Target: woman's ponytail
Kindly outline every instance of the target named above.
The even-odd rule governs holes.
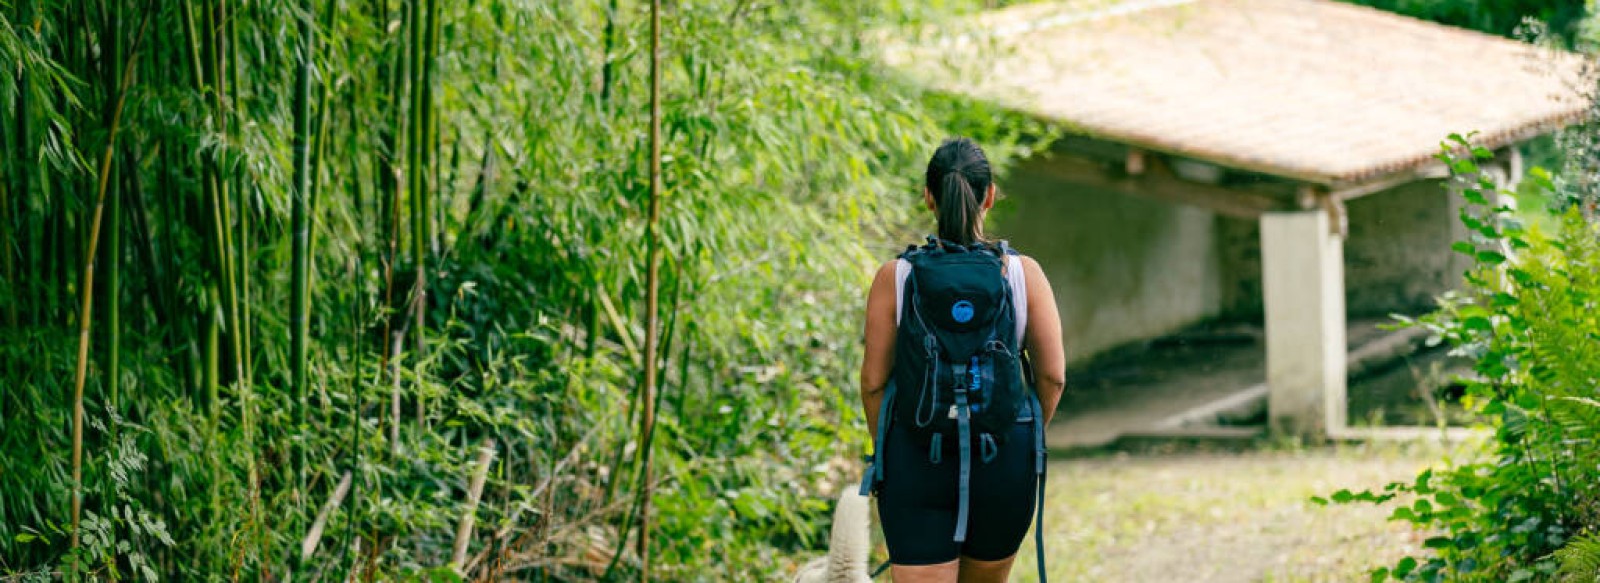
[[[929,163],[925,180],[927,188],[934,198],[939,238],[962,245],[969,245],[985,241],[982,230],[982,203],[992,183],[991,169],[985,155],[977,145],[967,138],[954,138],[945,141],[936,151]]]
[[[981,213],[981,204],[968,181],[958,172],[947,172],[942,181],[936,202],[938,229],[938,238],[966,245],[979,241],[982,237],[980,217]]]

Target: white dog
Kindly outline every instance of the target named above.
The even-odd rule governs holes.
[[[853,488],[846,486],[839,499],[834,514],[827,557],[813,559],[801,568],[794,579],[794,583],[869,583],[871,578],[867,569],[870,551],[870,511],[868,498],[862,496]]]

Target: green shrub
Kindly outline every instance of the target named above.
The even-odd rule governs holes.
[[[1425,327],[1450,344],[1454,353],[1473,358],[1476,378],[1468,379],[1465,401],[1494,431],[1483,460],[1424,471],[1413,481],[1390,484],[1383,492],[1339,493],[1333,500],[1387,502],[1403,494],[1412,502],[1396,507],[1390,517],[1434,534],[1423,543],[1428,552],[1373,572],[1373,580],[1440,581],[1517,581],[1550,579],[1567,563],[1567,572],[1576,573],[1594,560],[1592,531],[1600,522],[1600,344],[1600,227],[1587,220],[1577,204],[1558,204],[1549,234],[1525,227],[1510,207],[1498,206],[1498,186],[1479,172],[1479,163],[1492,155],[1457,135],[1441,158],[1451,167],[1454,183],[1470,204],[1460,214],[1472,237],[1453,248],[1474,258],[1465,293],[1443,296],[1438,311],[1408,323]],[[1547,172],[1537,168],[1529,172],[1535,187],[1553,195],[1558,188]]]
[[[631,0],[435,2],[0,2],[0,61],[23,68],[0,75],[0,420],[0,577],[80,567],[89,577],[193,580],[374,577],[388,579],[448,577],[457,524],[472,510],[469,577],[568,580],[636,576],[638,457],[648,189],[648,4]],[[898,246],[919,200],[919,172],[938,140],[959,130],[983,141],[999,166],[1038,125],[886,79],[872,62],[865,30],[923,24],[982,6],[978,1],[663,2],[662,364],[653,451],[652,574],[663,580],[742,580],[783,575],[823,540],[828,495],[844,485],[866,440],[854,386],[862,299],[873,268]],[[121,268],[120,290],[98,279],[93,304],[121,306],[119,398],[108,388],[107,309],[94,310],[83,436],[84,545],[69,551],[79,244],[90,230],[84,218],[113,96],[111,31],[150,31],[133,66],[118,154],[125,221],[107,220],[131,245],[116,256],[103,246],[99,269]],[[290,353],[292,120],[300,10],[314,7],[323,44],[314,53],[320,133],[311,249],[310,341],[305,360]],[[405,137],[406,85],[419,86],[404,10],[429,6],[440,22],[433,137]],[[416,188],[398,188],[388,156],[421,140],[432,161],[431,219],[418,221]],[[223,131],[204,105],[219,96],[187,71],[192,58],[218,64],[226,52],[235,125]],[[405,321],[417,260],[428,262],[424,354],[388,342]],[[492,438],[497,446],[479,505],[468,505],[467,484],[478,449]],[[303,423],[289,378],[293,363],[310,370]],[[302,565],[299,547],[326,506],[321,546]],[[177,34],[217,17],[226,6],[227,33]],[[209,198],[211,170],[230,186],[230,198]],[[231,300],[216,289],[237,279],[246,292]],[[332,494],[347,473],[352,487],[339,505]],[[218,267],[219,254],[238,262],[237,277]]]
[[[1504,36],[1513,36],[1529,17],[1549,24],[1552,31],[1569,40],[1579,34],[1585,14],[1585,3],[1580,1],[1544,0],[1344,0],[1350,2],[1450,25],[1478,30]]]

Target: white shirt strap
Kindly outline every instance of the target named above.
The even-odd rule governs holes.
[[[910,263],[904,259],[896,259],[895,270],[895,320],[897,327],[899,324],[903,306],[904,292],[905,283],[911,271],[912,267]]]

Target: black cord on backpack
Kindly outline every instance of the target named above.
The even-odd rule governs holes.
[[[924,375],[924,382],[919,392],[918,404],[914,410],[914,422],[918,428],[926,427],[936,419],[938,412],[937,388],[938,382],[937,340],[930,332],[924,338],[925,358],[930,368]],[[921,314],[920,296],[917,290],[917,275],[914,268],[908,277],[911,299],[911,311],[922,330],[930,330]],[[932,402],[929,406],[926,421],[923,417],[923,406],[931,393],[933,397]]]

